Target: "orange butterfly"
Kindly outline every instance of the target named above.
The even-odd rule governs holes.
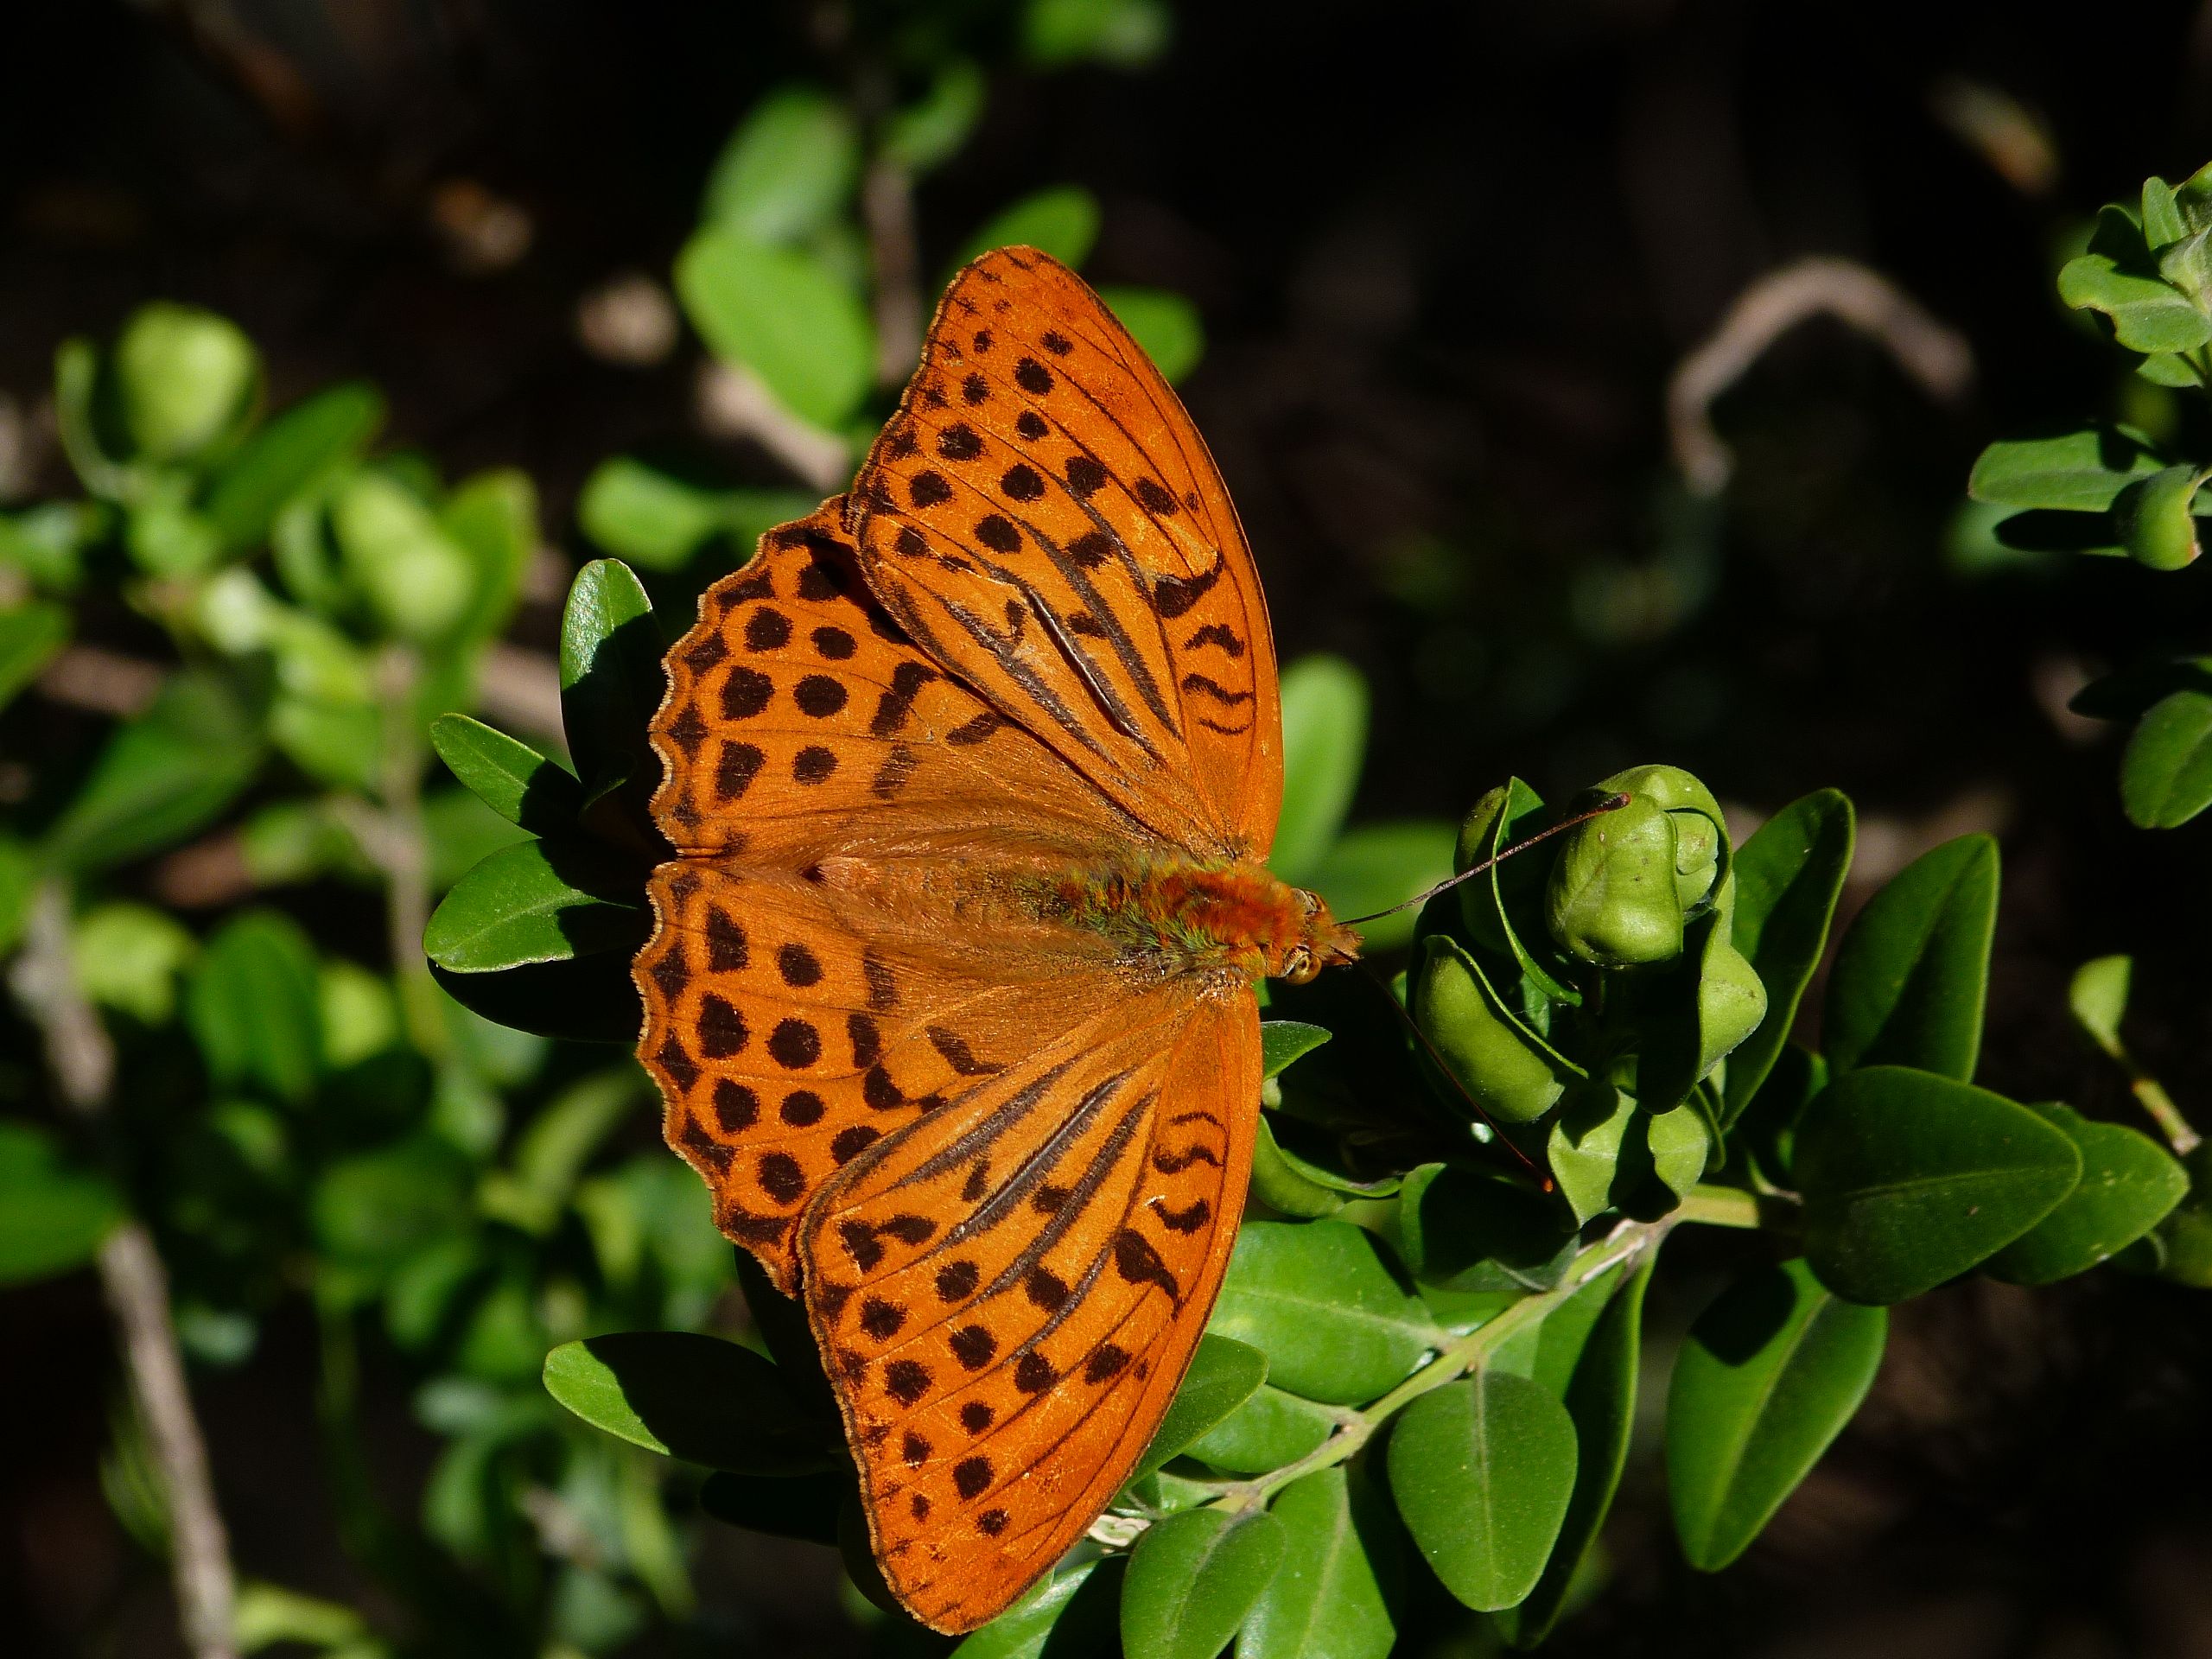
[[[652,810],[679,855],[651,879],[658,930],[634,964],[647,1015],[639,1053],[665,1095],[667,1140],[709,1183],[719,1226],[804,1302],[845,1421],[878,1562],[902,1605],[939,1631],[969,1630],[1005,1609],[1085,1532],[1130,1474],[1183,1377],[1221,1284],[1244,1198],[1262,1078],[1257,979],[1305,979],[1356,954],[1357,936],[1264,868],[1283,789],[1278,685],[1268,616],[1250,552],[1213,461],[1174,393],[1096,295],[1050,257],[1018,246],[989,253],[959,273],[939,306],[916,375],[848,494],[766,536],[758,556],[703,595],[698,623],[669,653],[670,691],[651,728],[666,771]]]

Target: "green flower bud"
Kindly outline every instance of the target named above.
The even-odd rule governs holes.
[[[143,307],[131,317],[115,346],[112,363],[122,423],[139,455],[168,464],[200,457],[232,433],[252,400],[261,372],[258,354],[250,340],[228,320],[199,308],[160,302]]]
[[[1719,823],[1697,809],[1672,810],[1669,814],[1675,833],[1675,883],[1678,898],[1686,912],[1705,901],[1719,873],[1723,832]]]
[[[436,639],[459,621],[472,595],[475,574],[467,553],[448,537],[428,508],[401,485],[378,473],[365,471],[355,474],[339,493],[332,509],[332,524],[347,578],[386,630],[404,639],[421,642]]]
[[[1716,939],[1707,947],[1698,990],[1702,1076],[1757,1030],[1767,1010],[1767,990],[1752,965],[1731,943]]]
[[[1683,906],[1677,890],[1675,830],[1671,818],[1660,802],[1649,795],[1631,794],[1628,804],[1567,831],[1550,869],[1546,897],[1548,922],[1560,945],[1585,960],[1607,968],[1660,962],[1680,955],[1683,939]]]
[[[1470,1096],[1490,1115],[1503,1122],[1525,1122],[1539,1118],[1559,1099],[1567,1080],[1556,1064],[1510,1014],[1473,959],[1446,937],[1430,936],[1408,982],[1412,1015]]]
[[[1511,948],[1500,921],[1497,901],[1502,896],[1517,914],[1530,914],[1513,901],[1540,891],[1546,861],[1543,851],[1533,851],[1500,865],[1496,893],[1486,875],[1463,883],[1455,892],[1467,935],[1485,948],[1506,955]],[[1462,823],[1454,853],[1453,871],[1460,874],[1493,855],[1500,816],[1510,809],[1516,791],[1510,785],[1492,789],[1481,798]],[[1535,799],[1522,787],[1523,807]]]
[[[1629,768],[1599,782],[1594,787],[1599,791],[1648,796],[1667,810],[1694,810],[1704,813],[1717,824],[1725,820],[1717,799],[1697,777],[1677,766],[1654,764]]]

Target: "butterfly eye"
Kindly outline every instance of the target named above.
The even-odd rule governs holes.
[[[1294,982],[1302,983],[1314,976],[1315,968],[1310,950],[1301,944],[1291,947],[1284,955],[1283,976]]]
[[[1297,896],[1305,916],[1311,917],[1318,912],[1322,902],[1319,895],[1309,890],[1297,889]]]

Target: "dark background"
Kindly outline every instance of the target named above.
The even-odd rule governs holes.
[[[1978,448],[2120,407],[2117,370],[2051,296],[2056,258],[2095,204],[2212,156],[2212,13],[2194,8],[1569,0],[1473,5],[1360,4],[1192,4],[1152,69],[998,73],[981,135],[919,197],[927,270],[1007,199],[1049,183],[1086,184],[1106,207],[1092,277],[1176,288],[1202,306],[1210,351],[1186,389],[1259,550],[1283,656],[1338,650],[1370,675],[1376,721],[1361,810],[1451,817],[1511,771],[1550,792],[1647,759],[1690,766],[1749,822],[1808,788],[1840,785],[1860,806],[1866,876],[1967,829],[1999,831],[2008,869],[1984,1081],[2117,1115],[2126,1098],[2068,1032],[2065,977],[2088,955],[2137,953],[2140,1046],[2190,1108],[2203,1099],[2202,829],[2152,835],[2120,818],[2111,741],[2060,712],[2082,677],[2142,647],[2203,639],[2206,580],[2090,560],[1965,571],[1945,546]],[[33,410],[66,335],[107,333],[147,297],[188,299],[236,317],[268,353],[275,402],[360,373],[391,394],[394,437],[464,471],[516,464],[538,481],[549,535],[575,560],[574,493],[600,459],[638,446],[688,446],[734,481],[782,482],[765,457],[691,428],[693,345],[647,370],[607,365],[577,343],[578,300],[625,270],[664,276],[728,128],[767,85],[813,71],[814,18],[799,6],[546,0],[321,0],[319,4],[78,0],[11,10],[0,117],[0,391]],[[1871,1407],[1742,1565],[1713,1580],[1678,1567],[1654,1468],[1635,1467],[1610,1541],[1615,1582],[1552,1646],[1558,1654],[2186,1656],[2212,1651],[2212,1325],[2196,1295],[2109,1273],[2044,1293],[1961,1285],[1902,1313]],[[106,1327],[90,1274],[8,1297],[0,1317],[0,1644],[25,1654],[173,1650],[162,1576],[109,1518],[94,1474],[112,1380]],[[1810,252],[1865,261],[1966,336],[1977,374],[1963,401],[1936,405],[1862,339],[1825,321],[1791,333],[1718,407],[1740,467],[1724,498],[1694,500],[1668,459],[1666,379],[1754,276]],[[309,1333],[275,1327],[253,1363],[202,1392],[242,1569],[344,1598],[357,1592],[327,1523],[302,1384]],[[709,1599],[769,1604],[769,1628],[837,1641],[828,1553],[719,1538],[700,1580]],[[2003,90],[2044,119],[2061,168],[2046,189],[2017,188],[1935,111],[1958,78]],[[528,256],[493,275],[461,270],[431,206],[452,181],[474,181],[529,216]],[[397,1394],[381,1405],[391,1485],[418,1478],[425,1452]],[[518,632],[546,645],[556,613],[540,602]],[[1681,1289],[1654,1318],[1678,1327],[1694,1310]],[[49,453],[29,493],[65,484]]]

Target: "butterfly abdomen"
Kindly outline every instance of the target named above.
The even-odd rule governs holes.
[[[1075,874],[1058,883],[1054,898],[1069,920],[1104,932],[1131,950],[1161,958],[1186,971],[1233,969],[1253,979],[1299,975],[1306,963],[1347,959],[1356,942],[1332,921],[1319,896],[1287,885],[1257,863],[1207,864],[1176,861],[1130,869]]]

